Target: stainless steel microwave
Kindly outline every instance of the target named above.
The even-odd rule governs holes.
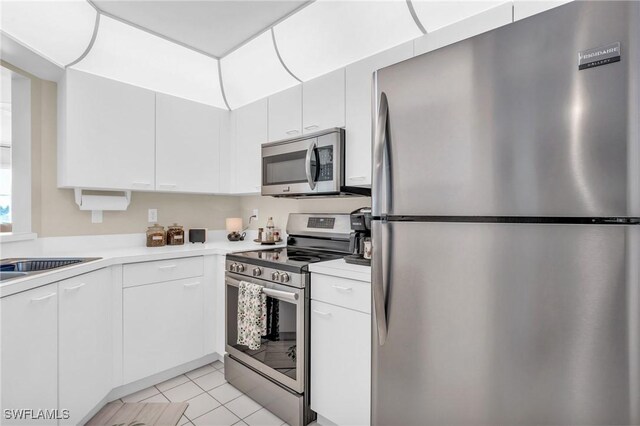
[[[285,197],[348,195],[370,195],[370,188],[344,187],[345,155],[345,131],[339,127],[306,135],[262,145],[262,195]]]

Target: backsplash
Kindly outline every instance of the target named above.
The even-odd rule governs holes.
[[[253,209],[259,209],[259,217],[258,221],[252,221],[250,229],[255,229],[265,226],[269,216],[273,217],[275,225],[285,231],[288,213],[349,213],[361,207],[370,207],[372,198],[366,197],[317,198],[303,199],[296,199],[253,196],[241,197],[241,205],[242,217],[244,225],[246,228],[248,219],[252,214]]]

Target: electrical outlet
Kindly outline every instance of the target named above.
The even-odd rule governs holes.
[[[259,210],[257,209],[253,209],[252,214],[253,215],[255,216],[255,221],[258,221],[259,219]]]
[[[158,214],[157,209],[148,209],[148,222],[153,223],[157,223],[158,219]]]

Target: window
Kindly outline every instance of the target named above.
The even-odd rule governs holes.
[[[1,97],[0,104],[1,120],[0,124],[1,128],[0,151],[0,232],[12,232],[11,187],[12,183],[11,174],[11,84],[11,72],[3,67],[1,73]]]
[[[31,95],[31,80],[5,67],[0,67],[0,111],[1,115],[0,146],[0,231],[4,237],[7,233],[14,234],[29,234],[31,230]]]

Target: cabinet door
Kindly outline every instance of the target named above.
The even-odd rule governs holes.
[[[335,127],[345,127],[345,69],[340,69],[304,83],[303,86],[303,133],[312,133],[317,131]]]
[[[58,284],[59,300],[59,406],[70,410],[70,419],[62,420],[61,424],[78,424],[112,389],[113,366],[112,311],[110,269],[103,269],[62,281]]]
[[[267,119],[268,102],[266,98],[238,109],[233,112],[235,117],[236,138],[235,143],[235,163],[234,172],[236,179],[234,190],[235,193],[260,193],[261,189],[261,145],[267,141],[268,133],[267,129],[268,125]]]
[[[124,382],[128,383],[154,374],[196,359],[204,355],[203,345],[204,339],[203,316],[203,277],[186,279],[125,288],[123,292],[124,352]]]
[[[1,403],[2,415],[6,424],[32,424],[53,425],[57,424],[57,420],[37,420],[31,419],[17,420],[5,418],[5,410],[31,409],[54,410],[58,408],[58,376],[57,365],[58,359],[57,324],[57,284],[53,284],[0,299],[1,323],[1,346],[2,350],[1,363]]]
[[[372,120],[372,115],[375,114],[372,96],[372,76],[374,71],[412,57],[413,53],[413,43],[409,42],[383,52],[348,66],[346,70],[346,138],[345,148],[346,154],[345,164],[346,174],[345,181],[347,186],[371,186],[371,158],[373,133]]]
[[[163,94],[156,94],[156,191],[172,192],[217,193],[219,189],[219,135],[221,115],[227,112],[217,108]]]
[[[268,106],[268,122],[269,142],[299,136],[302,132],[302,85],[298,85],[278,93],[269,97]]]
[[[313,300],[311,300],[311,408],[320,415],[339,425],[370,425],[370,390],[371,346],[370,315]]]
[[[59,300],[59,395],[60,407],[70,409],[71,418],[63,424],[76,424],[105,397],[112,387],[112,350],[113,346],[112,333],[112,308],[110,280],[110,272],[107,268],[62,281],[58,284]]]
[[[67,70],[65,95],[66,103],[66,117],[64,121],[66,136],[60,141],[61,147],[58,154],[63,158],[59,164],[61,176],[60,186],[106,189],[154,190],[155,164],[154,152],[155,148],[155,92],[74,70]]]

